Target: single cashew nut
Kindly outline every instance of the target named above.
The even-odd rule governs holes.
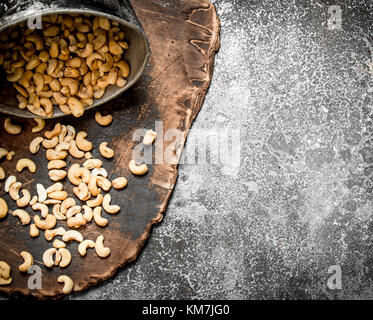
[[[61,151],[59,152],[53,149],[48,149],[46,153],[46,156],[47,160],[62,160],[66,158],[68,154],[66,151]]]
[[[32,154],[36,154],[39,150],[40,148],[40,144],[42,143],[44,139],[41,137],[37,137],[33,139],[29,146],[29,149]]]
[[[37,184],[36,186],[37,188],[38,200],[41,204],[42,203],[47,199],[47,193],[45,187],[41,184]]]
[[[0,261],[0,285],[8,285],[12,282],[12,278],[10,276],[11,272],[11,268],[10,265],[3,261]]]
[[[88,186],[84,183],[80,183],[78,187],[74,187],[73,189],[73,193],[82,201],[87,201],[91,196],[90,191],[89,193]]]
[[[34,238],[39,236],[39,232],[40,233],[38,228],[37,228],[35,224],[31,224],[30,227],[30,236]]]
[[[83,217],[87,222],[91,222],[93,218],[93,212],[92,208],[88,207],[87,205],[83,205],[82,208],[84,211]]]
[[[66,162],[62,160],[52,160],[48,162],[48,170],[55,169],[60,169],[66,167]]]
[[[64,234],[62,239],[64,242],[73,241],[73,240],[78,242],[82,242],[83,241],[83,237],[81,233],[75,230],[69,230]]]
[[[65,215],[68,209],[76,205],[76,203],[75,199],[71,198],[68,198],[66,199],[62,202],[60,210],[61,212],[61,214]]]
[[[108,143],[106,142],[102,142],[99,147],[99,150],[102,156],[109,159],[113,157],[114,157],[114,150],[111,149],[107,147]]]
[[[18,172],[22,172],[23,169],[26,168],[32,173],[35,173],[36,171],[36,165],[32,160],[25,158],[21,158],[23,159],[18,160],[16,167],[16,169]]]
[[[50,170],[49,172],[49,176],[52,181],[54,181],[54,182],[63,180],[66,177],[67,173],[67,172],[63,170]]]
[[[19,194],[20,188],[21,190],[22,184],[20,182],[16,182],[12,184],[9,190],[9,194],[11,198],[15,201],[19,199],[20,198]]]
[[[143,144],[147,146],[152,145],[155,140],[157,136],[157,133],[152,130],[148,130],[145,134],[144,136],[143,143]]]
[[[117,178],[112,181],[112,185],[114,188],[119,190],[124,188],[126,187],[128,182],[126,178],[124,177],[119,177]]]
[[[93,169],[91,175],[94,176],[102,176],[106,178],[108,176],[107,172],[104,168],[100,167],[102,168],[97,168]]]
[[[62,241],[58,239],[55,239],[53,242],[53,247],[57,249],[64,248],[66,247],[66,243],[65,243]]]
[[[59,248],[58,251],[60,254],[62,258],[59,264],[60,267],[63,268],[68,266],[71,262],[71,254],[69,250],[64,248]]]
[[[45,149],[50,149],[54,148],[58,145],[59,141],[58,137],[57,136],[53,137],[53,138],[49,140],[47,139],[43,139],[42,144]],[[55,151],[59,152],[58,150]]]
[[[49,194],[54,192],[61,191],[63,190],[63,186],[62,183],[58,182],[57,182],[46,189],[47,194],[49,195]]]
[[[20,209],[16,209],[18,210],[13,211],[12,215],[18,217],[21,221],[23,226],[24,225],[28,225],[30,223],[31,219],[30,215],[24,210]]]
[[[4,188],[5,192],[9,192],[10,191],[10,187],[15,183],[17,182],[17,180],[15,176],[12,175],[8,177],[5,183],[5,184]]]
[[[86,202],[87,206],[88,206],[92,208],[99,206],[103,203],[103,200],[104,198],[102,194],[98,194],[96,198],[88,201]]]
[[[23,251],[20,254],[20,256],[24,259],[24,263],[20,265],[18,269],[22,272],[27,272],[33,264],[34,262],[33,257],[29,252]]]
[[[105,191],[109,191],[111,187],[111,182],[106,178],[102,176],[96,176],[97,181],[97,185],[100,187]]]
[[[106,212],[110,214],[114,214],[120,211],[120,207],[117,205],[110,205],[111,201],[111,196],[110,194],[106,194],[103,199],[102,206]]]
[[[45,232],[45,238],[49,241],[54,240],[52,239],[56,236],[62,236],[64,235],[66,231],[63,227],[59,227],[59,228],[47,230]]]
[[[60,283],[64,283],[64,286],[62,292],[65,294],[70,294],[72,292],[74,285],[74,284],[73,280],[69,277],[65,275],[62,275],[58,277],[58,282]]]
[[[129,164],[129,168],[132,174],[137,175],[143,175],[147,173],[148,172],[148,168],[146,164],[143,164],[138,166],[135,161],[136,160],[131,160]]]
[[[95,207],[93,211],[93,217],[96,224],[101,227],[105,227],[108,223],[108,221],[107,219],[102,217],[101,215],[102,213],[102,208],[100,207]]]
[[[100,168],[102,165],[102,161],[98,159],[88,159],[90,160],[86,160],[83,164],[83,167],[85,167],[90,170],[96,168]]]
[[[6,217],[8,212],[8,206],[6,202],[6,201],[1,198],[0,199],[0,219],[2,219]]]
[[[85,256],[87,251],[87,248],[94,248],[95,246],[95,242],[91,240],[84,240],[84,241],[80,243],[78,247],[78,251],[81,256]]]
[[[38,199],[38,196],[33,196],[31,200],[30,201],[29,205],[32,206],[37,203]]]
[[[50,193],[49,192],[48,197],[55,200],[59,200],[62,201],[68,198],[68,193],[65,191],[55,191]]]
[[[54,266],[55,262],[53,258],[53,256],[57,251],[57,249],[55,248],[50,248],[45,251],[43,255],[43,262],[46,267],[51,268]]]
[[[80,159],[84,157],[84,152],[78,149],[77,145],[75,140],[71,140],[73,141],[70,141],[70,145],[69,152],[74,158]]]
[[[95,244],[95,248],[96,252],[99,257],[104,258],[108,257],[110,254],[110,248],[104,246],[103,241],[104,243],[104,237],[105,236],[101,235],[97,237]]]
[[[85,139],[87,137],[87,133],[83,131],[82,131],[78,133],[76,137],[76,144],[79,149],[86,152],[92,150],[92,143]]]
[[[113,119],[114,118],[110,115],[102,116],[101,112],[96,112],[95,117],[96,122],[100,125],[102,126],[106,126],[110,125]]]
[[[30,202],[31,198],[31,195],[29,191],[25,189],[22,189],[21,192],[23,195],[24,196],[16,201],[18,207],[22,208],[27,206]]]
[[[32,133],[36,133],[42,131],[44,129],[45,125],[45,121],[42,119],[36,118],[32,119],[38,124],[32,128]]]
[[[54,215],[49,213],[45,219],[46,220],[40,220],[42,219],[38,216],[36,214],[34,217],[34,222],[36,226],[40,229],[46,230],[54,228],[56,224],[56,219]]]
[[[4,128],[6,132],[12,135],[16,135],[20,133],[21,133],[22,129],[21,126],[12,124],[10,118],[6,118],[4,122]]]

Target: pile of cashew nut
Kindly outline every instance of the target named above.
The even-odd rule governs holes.
[[[98,257],[107,258],[110,254],[110,249],[104,245],[104,237],[101,233],[95,240],[85,239],[79,229],[92,222],[101,228],[109,226],[109,220],[102,213],[113,215],[120,212],[120,206],[113,204],[110,192],[112,188],[120,190],[126,187],[128,183],[127,179],[121,176],[110,180],[107,170],[103,166],[103,159],[110,159],[115,156],[115,152],[105,140],[97,147],[102,159],[92,157],[93,145],[87,138],[88,134],[84,131],[77,132],[73,126],[58,123],[50,130],[44,130],[45,121],[35,119],[37,125],[32,128],[33,133],[44,131],[42,135],[35,136],[29,146],[31,156],[18,159],[15,165],[16,170],[20,175],[26,170],[31,174],[35,174],[39,169],[31,157],[44,148],[51,185],[47,187],[40,183],[36,184],[36,194],[32,194],[15,175],[6,176],[4,171],[0,166],[0,180],[5,180],[4,190],[15,203],[18,208],[12,211],[8,209],[8,203],[0,197],[0,219],[5,218],[8,213],[19,219],[20,226],[29,226],[29,233],[31,238],[39,237],[40,233],[44,232],[45,241],[52,242],[51,247],[44,252],[42,257],[43,263],[48,269],[55,268],[65,268],[69,266],[72,260],[72,254],[67,247],[68,243],[74,241],[79,243],[78,252],[82,257],[87,255],[87,249],[94,249]],[[13,280],[10,276],[11,268],[6,262],[0,261],[0,285],[10,285]],[[24,262],[18,266],[19,272],[27,272],[34,263],[34,258],[28,251],[21,251],[20,256]],[[144,175],[149,171],[146,164],[138,165],[135,160],[131,160],[128,165],[129,171],[134,175]],[[62,292],[67,294],[73,291],[74,283],[70,277],[63,275],[57,281],[64,284]],[[102,126],[109,126],[113,120],[111,115],[104,116],[98,111],[95,117],[98,124]],[[150,145],[155,141],[157,134],[151,130],[147,130],[143,140],[143,145]],[[65,179],[73,186],[71,195],[66,191],[63,183]],[[0,160],[9,153],[5,148],[0,148]],[[7,120],[7,126],[12,123]],[[32,209],[33,215],[28,208]],[[68,156],[72,158],[67,161]]]
[[[63,113],[79,117],[83,115],[85,107],[93,104],[94,100],[102,97],[105,93],[107,86],[114,85],[120,87],[125,87],[130,71],[130,66],[123,56],[128,47],[124,33],[120,28],[119,23],[103,17],[73,14],[69,15],[55,14],[42,17],[43,26],[41,30],[27,28],[26,22],[0,33],[0,66],[2,65],[7,75],[7,80],[12,83],[17,92],[18,105],[19,109],[27,109],[34,114],[41,117],[52,117],[54,105],[59,107]]]

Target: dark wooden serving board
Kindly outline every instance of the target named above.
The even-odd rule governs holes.
[[[94,144],[94,157],[101,158],[98,151],[98,145],[103,141],[109,141],[116,151],[116,157],[110,161],[104,160],[104,166],[108,171],[111,178],[123,175],[129,179],[128,187],[121,191],[112,191],[113,202],[119,204],[122,208],[121,212],[114,216],[103,215],[109,219],[109,225],[102,230],[92,222],[80,230],[85,238],[94,239],[100,234],[105,235],[105,245],[111,248],[111,255],[106,259],[99,258],[91,248],[85,258],[78,255],[76,243],[67,244],[73,256],[71,265],[64,269],[56,268],[49,270],[42,264],[42,253],[53,244],[46,241],[42,232],[36,240],[29,237],[29,226],[23,227],[17,218],[10,215],[0,221],[0,259],[8,262],[12,268],[13,284],[0,287],[0,291],[12,294],[32,295],[41,298],[62,296],[62,284],[57,283],[57,277],[62,274],[70,276],[75,282],[74,291],[80,291],[110,277],[122,266],[136,259],[150,234],[152,225],[161,221],[176,182],[178,174],[177,164],[155,164],[149,166],[149,173],[143,177],[133,177],[128,170],[128,163],[132,156],[132,149],[139,143],[132,140],[133,132],[139,128],[154,128],[156,120],[163,121],[164,132],[170,129],[182,130],[184,143],[193,121],[202,106],[212,75],[215,54],[219,47],[219,34],[220,24],[214,7],[210,2],[203,0],[171,0],[166,2],[158,0],[133,0],[132,4],[149,38],[152,54],[146,71],[136,86],[118,98],[108,103],[99,109],[113,115],[114,121],[110,127],[102,128],[94,120],[95,110],[88,112],[80,120],[69,117],[47,122],[46,128],[50,130],[57,121],[73,125],[79,130],[86,130],[90,141]],[[24,128],[23,133],[17,136],[11,136],[4,131],[2,126],[5,116],[0,116],[0,145],[17,153],[12,161],[3,160],[1,165],[8,174],[17,174],[15,168],[17,160],[23,157],[32,157],[27,146],[36,135],[30,132],[34,121],[16,119]],[[31,252],[37,265],[42,267],[42,290],[30,290],[27,285],[28,276],[18,271],[18,266],[24,261],[18,254],[24,250]],[[49,179],[44,149],[33,157],[39,169],[34,175],[23,173],[19,178],[26,188],[36,195],[36,183],[40,182],[47,186],[52,184]],[[16,209],[14,202],[5,194],[2,183],[0,194],[9,204],[10,210]],[[163,151],[169,146],[170,142],[163,141]],[[82,162],[68,157],[68,162]],[[31,215],[35,214],[31,208],[26,209]],[[67,190],[71,190],[71,185],[65,182]],[[57,226],[65,226],[65,222],[59,222]]]

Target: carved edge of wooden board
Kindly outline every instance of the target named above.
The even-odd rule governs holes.
[[[179,129],[181,125],[184,132],[182,144],[184,145],[189,130],[193,121],[202,107],[204,99],[210,85],[214,67],[215,57],[215,53],[219,50],[220,44],[220,23],[214,5],[207,1],[202,0],[192,0],[183,2],[184,11],[177,14],[185,14],[184,20],[189,23],[198,28],[207,29],[207,26],[199,25],[191,17],[200,13],[204,15],[203,21],[208,21],[209,23],[211,38],[207,41],[200,39],[190,39],[187,50],[200,51],[204,56],[203,60],[204,64],[198,72],[198,76],[203,74],[203,80],[199,80],[200,84],[193,86],[193,92],[188,111],[177,119],[178,124],[171,124]],[[125,255],[121,256],[120,263],[109,267],[106,273],[90,277],[89,281],[82,284],[75,284],[74,292],[78,292],[111,278],[120,268],[127,264],[136,260],[150,235],[153,225],[160,223],[166,210],[178,177],[177,164],[175,165],[164,165],[160,166],[154,165],[154,172],[161,176],[165,169],[169,174],[166,185],[159,182],[163,180],[153,179],[153,187],[161,189],[166,192],[162,195],[164,199],[155,218],[148,223],[142,235],[135,240],[129,240],[123,244]],[[29,290],[19,288],[15,290],[10,287],[1,287],[0,291],[13,295],[32,296],[38,298],[59,298],[63,296],[55,290],[43,290],[30,292]],[[134,2],[133,5],[141,21],[141,10],[149,11],[140,7],[139,3]],[[198,42],[208,43],[207,47],[202,48],[198,47]],[[144,0],[144,2],[151,6],[151,1]],[[180,120],[183,123],[179,125]]]

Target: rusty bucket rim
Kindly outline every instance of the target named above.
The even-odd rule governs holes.
[[[143,74],[150,57],[150,49],[149,40],[142,28],[121,18],[108,13],[102,12],[89,8],[84,9],[80,8],[62,9],[50,9],[42,9],[20,17],[13,19],[7,23],[5,22],[0,28],[0,32],[17,25],[31,18],[35,18],[39,16],[55,14],[67,14],[76,13],[88,15],[101,16],[114,20],[138,33],[140,35],[144,42],[146,54],[139,70],[135,76],[122,88],[118,88],[113,94],[108,97],[97,100],[90,106],[85,107],[85,112],[102,105],[115,98],[126,91],[134,85]],[[22,110],[15,107],[16,112],[13,113],[8,110],[4,110],[0,105],[0,113],[6,114],[12,117],[24,118],[28,119],[37,118],[48,120],[49,119],[55,119],[68,116],[73,116],[70,114],[55,114],[51,117],[43,117],[33,114],[27,110]],[[0,21],[5,20],[3,16]],[[17,14],[24,12],[23,10]],[[54,106],[54,108],[58,108],[58,106]]]

